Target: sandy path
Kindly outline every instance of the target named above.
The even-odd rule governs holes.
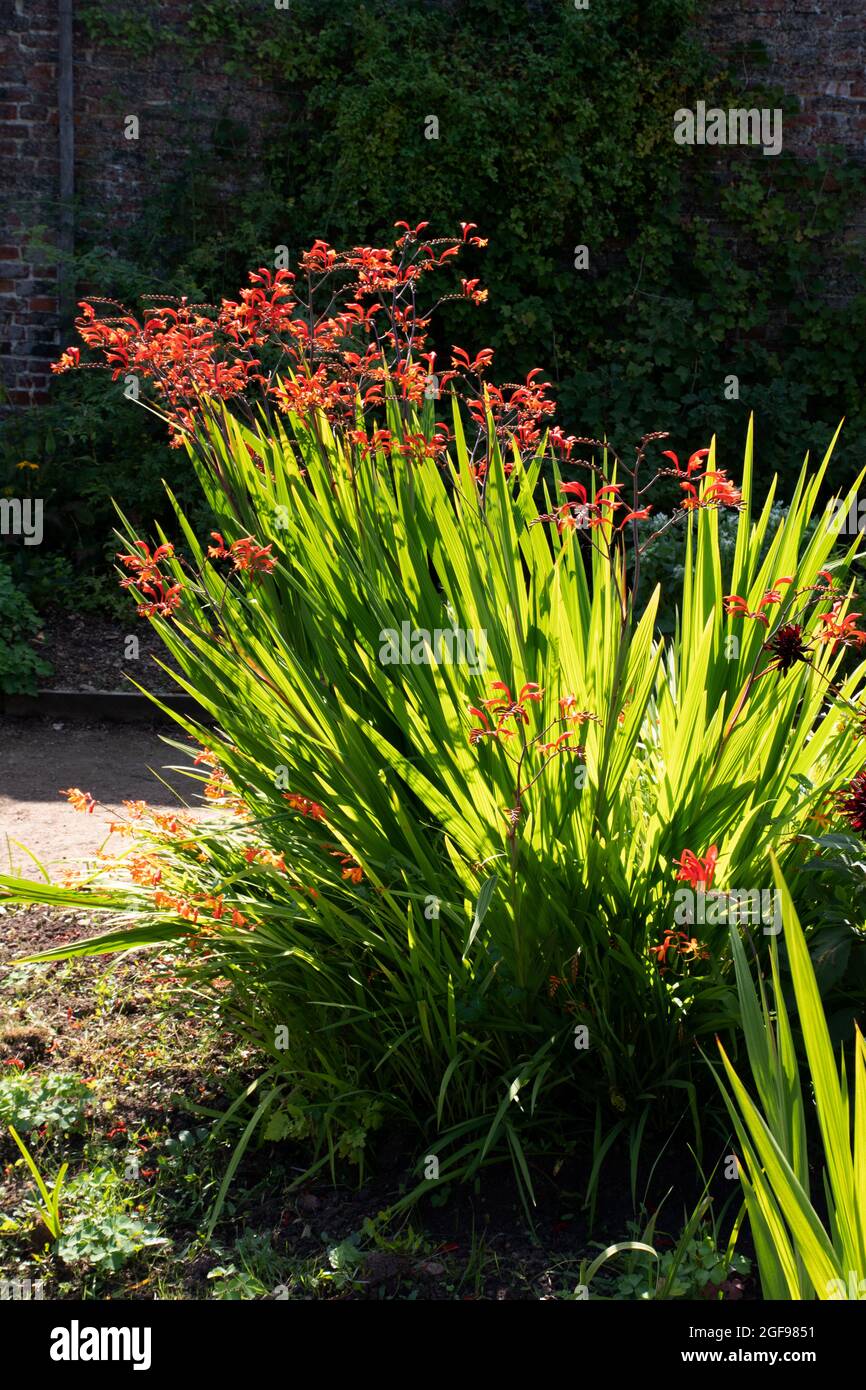
[[[60,788],[78,787],[114,811],[121,811],[123,799],[143,799],[156,806],[176,806],[186,800],[195,808],[199,787],[181,774],[162,770],[187,761],[179,750],[168,746],[154,727],[105,724],[88,726],[31,719],[0,719],[0,872],[12,872],[30,877],[36,866],[12,840],[26,846],[48,866],[75,862],[97,850],[106,838],[105,815],[98,809],[91,814],[76,813],[58,793]],[[177,797],[148,769],[156,769],[178,792]],[[179,730],[175,735],[168,727],[164,731],[169,737],[183,737]]]

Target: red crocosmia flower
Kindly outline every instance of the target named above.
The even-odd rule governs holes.
[[[231,555],[235,571],[246,571],[251,573],[270,572],[275,568],[276,560],[271,553],[271,546],[262,547],[249,535],[233,543],[230,548]]]
[[[830,613],[818,615],[818,620],[824,627],[818,638],[818,642],[848,645],[863,645],[866,641],[866,634],[856,626],[856,619],[863,615],[856,613],[850,613],[840,620],[839,615],[842,604],[842,599],[835,602]]]
[[[483,710],[469,705],[469,712],[482,721],[482,727],[473,728],[469,734],[469,740],[472,745],[477,744],[482,737],[510,737],[513,731],[505,729],[505,720],[513,718],[528,725],[529,717],[525,705],[527,701],[536,702],[541,701],[544,691],[534,682],[527,682],[521,687],[518,697],[514,697],[509,686],[505,682],[498,681],[491,683],[491,689],[503,692],[501,695],[482,701]],[[497,718],[496,726],[492,728],[484,710]]]
[[[598,715],[588,710],[576,708],[578,701],[575,696],[570,694],[560,698],[559,704],[562,718],[580,724],[590,721],[601,725],[602,721]]]
[[[180,607],[182,587],[180,582],[170,583],[167,577],[160,572],[159,565],[163,560],[173,558],[174,550],[172,544],[161,544],[151,555],[149,546],[144,541],[136,541],[133,545],[142,552],[139,556],[133,553],[118,555],[120,562],[131,571],[131,575],[121,581],[120,588],[138,588],[146,601],[137,608],[138,616],[154,616],[169,617]]]
[[[565,494],[577,497],[580,503],[584,505],[587,503],[587,492],[585,487],[579,482],[570,482],[560,484],[559,490]]]
[[[504,731],[499,727],[491,727],[486,715],[475,706],[469,706],[469,712],[481,721],[483,727],[476,727],[471,729],[468,736],[470,745],[475,746],[484,736],[499,737]]]
[[[520,694],[515,702],[512,693],[512,688],[503,681],[493,681],[491,685],[492,691],[505,691],[505,702],[500,699],[486,699],[480,703],[486,706],[505,705],[518,705],[526,699],[540,699],[544,692],[535,681],[529,681],[520,687]]]
[[[59,373],[78,368],[80,365],[80,350],[76,347],[70,347],[64,351],[58,361],[51,364],[51,371],[55,373]]]
[[[25,1064],[20,1058],[9,1058],[4,1060],[4,1065],[17,1068],[17,1069],[24,1070]]]
[[[422,231],[426,229],[429,225],[429,221],[423,221],[417,225],[414,229],[410,228],[408,222],[400,220],[393,225],[397,228],[402,228],[416,239],[418,239]],[[467,224],[461,224],[464,228]],[[473,227],[476,224],[469,224]]]
[[[617,529],[621,531],[629,521],[646,519],[650,514],[652,510],[652,506],[647,506],[637,510],[631,510],[626,513]]]
[[[480,283],[478,278],[461,280],[461,292],[463,296],[469,299],[476,304],[484,303],[489,298],[489,291],[486,289],[478,289],[477,287]]]
[[[671,459],[678,473],[684,473],[689,476],[698,471],[703,460],[709,456],[709,449],[702,449],[694,452],[690,457],[685,468],[681,467],[678,456],[675,452],[669,450],[663,452],[662,456]]]
[[[702,859],[689,849],[684,849],[679,859],[673,862],[678,866],[677,881],[689,882],[695,890],[707,892],[711,887],[714,879],[716,863],[718,858],[718,847],[712,844]]]
[[[723,602],[724,610],[728,615],[756,620],[767,626],[769,625],[767,617],[759,611],[751,611],[746,600],[738,595],[729,595],[724,597]]]
[[[543,690],[539,687],[537,683],[530,682],[523,685],[518,696],[518,703],[524,700],[541,701],[543,694]]]
[[[742,502],[742,493],[727,478],[723,471],[712,473],[707,473],[704,478],[709,484],[705,493],[705,501],[724,506],[739,507]]]
[[[316,820],[325,821],[326,817],[323,807],[318,803],[300,795],[292,793],[283,793],[283,797],[293,809],[299,812],[304,816]]]
[[[585,757],[585,747],[571,744],[567,741],[572,737],[572,732],[568,730],[561,734],[552,742],[539,745],[539,752],[548,753],[552,756],[561,753],[569,752],[578,754],[581,758]]]
[[[484,247],[488,245],[488,238],[472,237],[469,236],[470,231],[477,230],[477,225],[473,223],[465,223],[461,222],[460,225],[462,232],[462,240],[473,246]]]
[[[528,723],[528,715],[524,707],[525,701],[540,702],[544,692],[536,683],[531,682],[524,684],[516,698],[512,694],[510,687],[505,682],[497,681],[491,684],[491,689],[503,691],[503,696],[485,700],[481,702],[484,707],[503,717],[515,716],[521,718],[524,723]]]

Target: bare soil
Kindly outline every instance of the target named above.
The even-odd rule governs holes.
[[[178,687],[172,678],[158,663],[174,668],[173,659],[148,623],[137,619],[132,611],[126,620],[114,620],[91,614],[80,615],[50,611],[37,640],[38,654],[52,666],[51,672],[39,680],[39,688],[84,691],[134,691],[134,682],[156,693],[177,692]]]

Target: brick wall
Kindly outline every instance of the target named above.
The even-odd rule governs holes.
[[[57,0],[0,0],[0,387],[9,406],[43,402],[50,377],[49,364],[60,346],[56,267],[28,248],[27,229],[57,227],[59,175],[57,88]],[[89,209],[96,209],[118,235],[157,182],[177,172],[189,154],[210,138],[215,121],[237,108],[237,80],[225,74],[220,53],[198,53],[193,62],[178,48],[132,57],[122,50],[91,46],[81,22],[75,21],[75,175],[77,218],[85,226]],[[860,159],[866,157],[866,20],[862,0],[708,0],[701,23],[706,40],[722,56],[742,48],[738,63],[747,82],[770,80],[800,100],[800,115],[785,122],[785,147],[808,156],[823,144],[839,144]],[[247,166],[254,169],[258,144],[272,135],[282,96],[253,72],[244,77],[243,121],[251,135]],[[162,13],[180,19],[191,0],[163,0]],[[769,56],[768,69],[748,57],[748,45],[759,39]],[[139,140],[125,139],[123,122],[128,114],[139,117]]]
[[[4,387],[8,405],[23,405],[44,401],[50,363],[59,346],[56,267],[25,247],[24,228],[57,224],[59,171],[57,99],[57,0],[0,0],[0,284],[0,384]]]
[[[0,0],[0,407],[43,403],[60,346],[57,268],[28,250],[30,229],[44,227],[46,241],[55,242],[60,202],[57,87],[58,39],[57,0]],[[179,47],[131,57],[124,49],[93,45],[77,14],[74,27],[75,215],[77,227],[92,229],[94,212],[108,251],[119,249],[123,229],[158,183],[177,174],[191,154],[210,140],[216,122],[237,109],[237,79],[226,73],[219,52],[198,52],[193,63]],[[254,169],[259,146],[272,135],[282,95],[254,72],[244,76],[243,122],[250,135],[247,166]],[[179,21],[193,0],[161,0],[162,19]],[[126,139],[126,116],[138,117],[138,140]]]
[[[736,65],[746,80],[767,81],[799,100],[800,114],[785,121],[785,149],[806,156],[814,155],[821,146],[842,145],[854,156],[866,160],[866,11],[863,0],[726,0],[713,0],[707,7],[701,28],[711,50],[725,56],[740,48],[744,53]],[[744,51],[756,40],[764,47],[769,63],[759,65]]]

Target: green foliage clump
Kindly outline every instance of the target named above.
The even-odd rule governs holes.
[[[68,1184],[66,1192],[66,1210],[62,1232],[55,1248],[56,1255],[68,1265],[83,1264],[102,1274],[118,1270],[143,1249],[166,1245],[154,1223],[143,1220],[129,1210],[134,1198],[119,1191],[121,1180],[116,1170],[98,1167],[84,1173]]]
[[[0,1078],[0,1123],[26,1133],[45,1127],[49,1129],[70,1130],[81,1128],[86,1106],[91,1097],[89,1089],[83,1082],[71,1076],[52,1073],[48,1075],[31,1078],[26,1073],[19,1075],[13,1071]]]
[[[50,672],[51,666],[38,655],[32,644],[40,628],[39,616],[13,578],[11,569],[0,556],[0,695],[35,694],[37,678]]]

